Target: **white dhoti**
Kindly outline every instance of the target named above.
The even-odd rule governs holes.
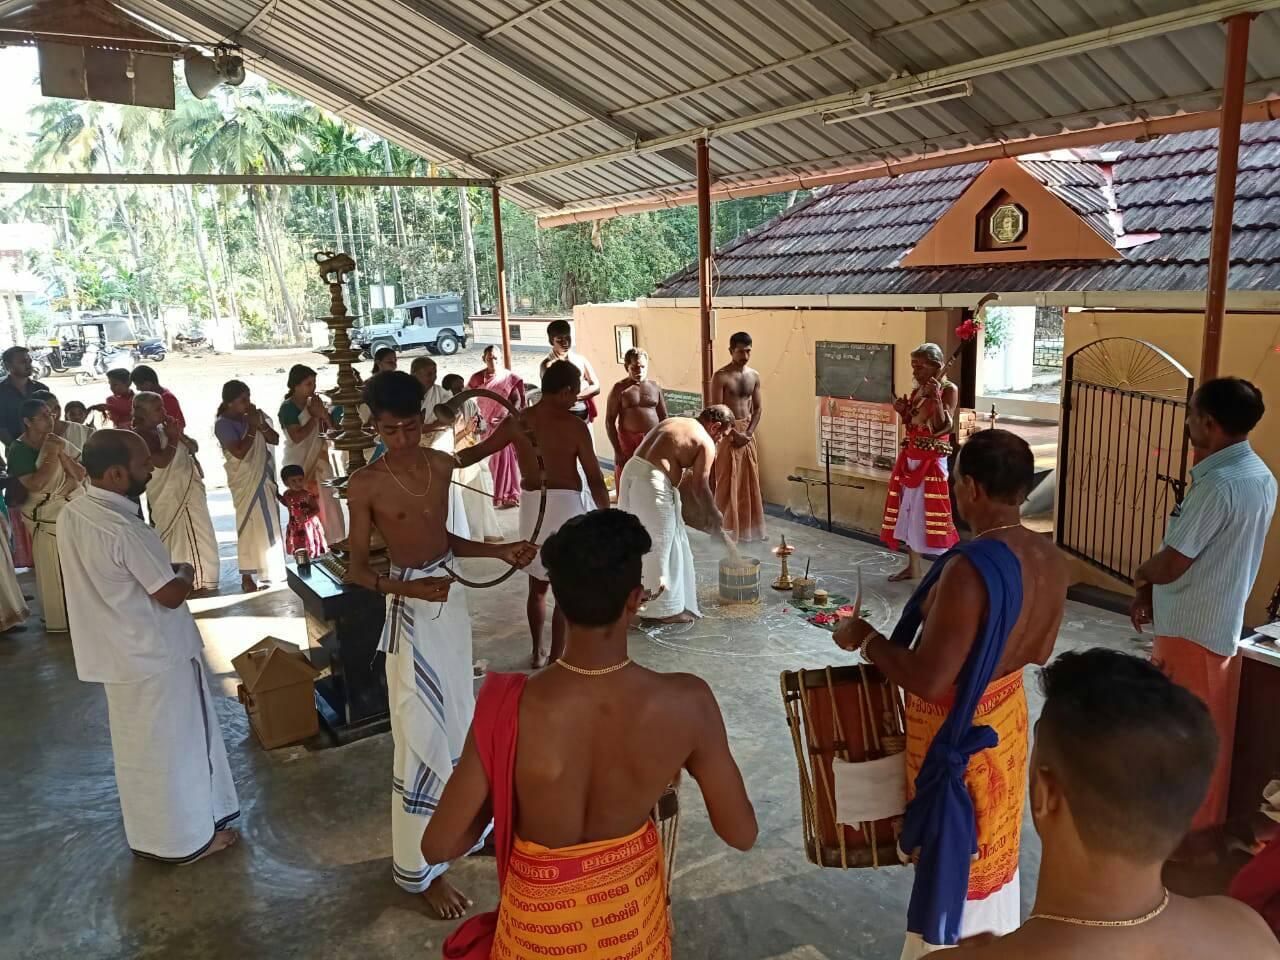
[[[4,513],[0,511],[0,631],[7,630],[25,621],[29,615],[29,610],[20,584],[17,577],[10,545],[10,528]]]
[[[474,700],[471,626],[465,587],[455,582],[445,604],[389,595],[386,620],[379,648],[385,652],[393,748],[393,770],[391,804],[393,874],[396,883],[409,892],[421,892],[448,868],[448,864],[427,864],[420,851],[423,834],[463,748],[474,710]],[[447,575],[441,566],[452,557],[448,555],[426,568],[404,569],[392,566],[392,579],[411,580]]]
[[[281,525],[274,459],[261,433],[256,433],[250,451],[242,458],[237,458],[224,448],[224,459],[228,485],[231,493],[236,515],[238,565],[241,573],[255,575],[265,580],[275,581],[284,580],[283,530]]]
[[[546,492],[546,506],[542,524],[536,542],[539,547],[568,520],[587,512],[580,491],[549,488]],[[525,490],[519,509],[519,539],[530,540],[541,503],[541,496]],[[539,550],[538,555],[523,571],[537,580],[548,580],[548,573],[542,564]]]
[[[626,462],[619,484],[618,507],[637,516],[652,539],[652,548],[643,558],[643,585],[651,594],[664,587],[660,594],[640,608],[641,615],[650,618],[663,618],[687,611],[701,617],[697,599],[697,585],[692,552],[682,515],[680,495],[664,471],[639,457],[634,456]]]
[[[961,918],[960,940],[985,933],[993,933],[1000,937],[1011,933],[1021,925],[1020,871],[1015,870],[1012,879],[982,900],[966,900]],[[908,932],[900,960],[915,960],[935,951],[950,949],[946,946],[930,944],[918,934]]]
[[[455,488],[460,490],[471,538],[477,541],[494,542],[501,541],[502,537],[497,515],[493,505],[493,479],[486,462],[482,461],[467,467],[460,468],[454,472]]]
[[[149,514],[155,529],[174,562],[191,564],[195,572],[193,585],[196,591],[218,587],[220,572],[218,542],[209,511],[206,488],[193,456],[185,445],[179,443],[174,458],[166,468],[155,468],[146,490]]]
[[[215,833],[239,816],[238,800],[209,686],[199,661],[192,658],[150,678],[132,683],[105,683],[115,770],[127,841],[135,856],[175,863],[189,862],[206,851]]]

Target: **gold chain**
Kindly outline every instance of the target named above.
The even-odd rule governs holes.
[[[562,658],[558,658],[554,663],[572,672],[580,675],[594,677],[601,676],[616,672],[624,668],[632,663],[631,657],[627,657],[625,660],[612,666],[598,669],[588,669],[579,667],[569,663]]]
[[[427,461],[428,470],[427,485],[425,490],[421,493],[415,493],[411,490],[401,481],[392,468],[389,459],[386,464],[388,472],[401,488],[405,492],[411,496],[417,498],[422,498],[427,496],[431,490],[432,482],[431,469],[429,461]],[[420,448],[418,449],[420,463],[425,459]],[[387,459],[385,453],[383,459]]]
[[[1027,920],[1041,919],[1078,926],[1107,928],[1130,927],[1142,925],[1156,918],[1165,910],[1169,903],[1170,896],[1166,887],[1161,902],[1152,910],[1140,917],[1128,920],[1096,920],[1041,913],[1033,913]]]
[[[982,531],[975,535],[974,539],[977,539],[990,533],[1022,526],[1021,521],[1013,523],[994,527]]]

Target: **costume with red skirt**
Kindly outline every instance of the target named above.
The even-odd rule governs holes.
[[[906,439],[894,467],[889,483],[880,539],[895,551],[903,541],[918,553],[943,553],[959,541],[952,515],[947,460],[953,448],[946,437],[934,435],[924,427],[908,424]],[[909,398],[913,406],[919,393],[919,387]]]

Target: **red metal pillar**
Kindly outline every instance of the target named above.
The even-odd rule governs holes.
[[[513,369],[508,318],[508,300],[500,203],[500,188],[496,184],[492,189],[495,254],[497,281],[497,309],[501,332],[504,366],[508,369]]]
[[[703,137],[696,141],[697,198],[699,286],[700,310],[699,351],[701,358],[702,390],[704,405],[712,404],[712,381],[714,369],[712,328],[711,321],[712,299],[712,245],[709,153],[707,139]]]
[[[1200,377],[1202,383],[1218,375],[1230,259],[1230,249],[1234,207],[1250,26],[1255,14],[1245,13],[1228,18],[1225,70],[1220,122],[1214,207]]]

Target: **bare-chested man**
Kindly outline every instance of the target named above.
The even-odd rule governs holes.
[[[589,423],[596,418],[597,412],[594,398],[601,392],[601,386],[589,359],[573,350],[572,326],[568,320],[559,319],[548,322],[546,330],[551,349],[539,364],[539,378],[543,375],[551,364],[562,361],[568,361],[578,369],[581,375],[580,393],[571,409],[572,414]]]
[[[458,460],[464,467],[480,461],[511,443],[515,446],[524,492],[520,506],[520,538],[531,539],[541,506],[539,492],[545,484],[546,504],[537,543],[542,543],[566,521],[585,512],[581,476],[585,477],[595,508],[606,509],[609,505],[608,493],[594,449],[590,432],[584,421],[572,412],[580,391],[582,375],[574,364],[559,360],[543,368],[540,401],[516,417],[508,417],[486,441],[458,453]],[[538,670],[563,652],[566,625],[558,604],[553,612],[551,645],[548,649],[543,640],[548,582],[545,568],[536,558],[527,568],[529,587],[526,609],[532,640],[531,666]],[[526,430],[536,439],[545,471],[539,470],[539,462]]]
[[[651,539],[634,515],[607,509],[569,520],[542,548],[557,603],[570,621],[564,659],[528,680],[522,675],[490,675],[478,700],[475,721],[456,772],[422,841],[426,855],[444,860],[473,846],[491,808],[502,892],[491,956],[670,957],[669,924],[661,846],[649,814],[672,782],[686,769],[698,784],[715,833],[736,849],[750,849],[758,833],[754,812],[730,749],[718,705],[706,682],[694,675],[655,673],[631,662],[627,654],[628,623],[643,601],[642,560]],[[466,940],[465,928],[453,939]]]
[[[911,363],[916,386],[910,395],[898,398],[892,405],[905,424],[906,439],[890,478],[880,539],[895,551],[902,542],[907,546],[908,558],[906,566],[887,579],[895,581],[919,579],[920,573],[920,556],[942,554],[959,540],[952,518],[947,459],[952,451],[950,435],[955,431],[959,389],[942,374],[943,357],[941,348],[932,343],[924,343],[911,353]]]
[[[619,486],[618,507],[638,516],[653,540],[653,548],[644,557],[644,584],[651,598],[640,611],[644,618],[667,623],[685,623],[700,615],[693,558],[683,518],[680,489],[682,478],[690,478],[684,489],[707,521],[706,530],[714,536],[723,537],[723,518],[711,494],[709,479],[716,457],[716,443],[732,426],[732,412],[722,404],[705,408],[696,419],[676,417],[666,419],[651,430],[627,464]]]
[[[623,356],[627,376],[612,387],[607,401],[605,426],[614,454],[615,486],[620,485],[622,472],[628,459],[632,456],[649,431],[668,416],[662,391],[657,383],[647,378],[649,358],[644,350],[632,348]]]
[[[449,863],[428,864],[421,855],[421,836],[462,749],[474,707],[471,627],[464,588],[455,584],[445,565],[456,557],[493,557],[522,568],[533,558],[536,549],[527,543],[485,544],[455,537],[446,530],[450,484],[457,462],[452,455],[419,446],[424,423],[422,383],[408,373],[387,370],[370,379],[365,392],[377,432],[387,449],[385,456],[352,474],[347,488],[351,522],[349,570],[354,583],[390,596],[380,649],[385,653],[393,741],[392,822],[393,872],[396,883],[409,892],[422,893],[441,918],[460,917],[470,902],[443,877]],[[369,545],[374,526],[386,541],[391,562],[389,575],[377,572],[370,566]]]
[[[1109,650],[1064,653],[1040,674],[1045,701],[1037,726],[1031,765],[1031,814],[1043,848],[1037,893],[1030,919],[1016,931],[998,939],[981,938],[954,953],[955,960],[1198,960],[1221,957],[1233,960],[1276,960],[1280,947],[1265,921],[1246,904],[1226,897],[1185,898],[1168,893],[1161,878],[1164,865],[1188,829],[1209,783],[1218,744],[1211,718],[1203,703],[1146,660]]]
[[[1049,660],[1061,621],[1069,578],[1065,561],[1053,543],[1020,525],[1019,509],[1033,483],[1034,459],[1027,442],[1006,430],[979,431],[961,449],[957,463],[956,496],[960,510],[976,535],[943,566],[932,568],[909,602],[890,640],[859,618],[839,627],[834,638],[843,649],[858,650],[906,693],[908,806],[902,848],[919,851],[920,860],[904,959],[953,943],[960,937],[983,932],[1008,933],[1019,923],[1018,855],[1028,746],[1026,701],[1022,683],[1023,667]],[[974,732],[974,725],[992,727],[999,741],[994,745]],[[970,864],[972,834],[964,826],[976,822],[978,857]],[[970,795],[974,799],[971,812],[952,807],[955,798]],[[958,765],[948,758],[954,755],[970,759]],[[929,895],[945,887],[948,899]],[[948,872],[958,866],[962,877]]]
[[[720,440],[715,463],[714,486],[716,504],[723,516],[726,534],[738,542],[762,541],[766,538],[762,495],[760,485],[758,452],[754,437],[763,413],[760,373],[747,365],[752,352],[752,339],[747,332],[737,332],[730,339],[731,362],[716,372],[712,382],[712,400],[728,407],[734,418],[732,426]]]

